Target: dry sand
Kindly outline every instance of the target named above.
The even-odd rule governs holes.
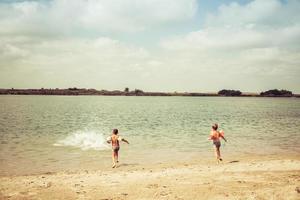
[[[53,173],[49,173],[37,175],[0,177],[0,199],[98,199],[102,200],[129,199],[189,199],[193,200],[198,199],[269,199],[300,199],[300,158],[295,157],[285,158],[268,158],[258,157],[237,160],[225,161],[221,164],[217,164],[210,161],[194,161],[182,163],[176,163],[160,164],[149,166],[145,166],[134,164],[122,164],[116,169],[108,169],[104,171],[80,171]]]

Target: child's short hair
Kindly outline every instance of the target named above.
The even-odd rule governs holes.
[[[116,134],[118,134],[118,129],[113,129],[113,133]]]
[[[219,129],[218,128],[218,124],[215,124],[211,127],[215,130]]]

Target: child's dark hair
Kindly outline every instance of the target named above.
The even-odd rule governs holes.
[[[218,128],[218,124],[214,124],[212,127],[213,130],[217,130]]]
[[[113,129],[113,134],[118,134],[118,129]]]

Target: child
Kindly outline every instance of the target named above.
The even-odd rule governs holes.
[[[112,168],[115,168],[116,166],[116,162],[118,162],[118,152],[120,148],[120,146],[119,142],[122,141],[128,144],[129,144],[129,142],[123,138],[119,136],[118,135],[118,129],[113,129],[112,135],[107,138],[107,143],[111,143],[112,145],[112,161],[113,163]]]
[[[221,145],[220,138],[222,138],[226,143],[227,141],[224,136],[224,132],[221,130],[222,131],[217,131],[218,127],[218,124],[214,124],[212,127],[212,129],[210,135],[208,139],[213,141],[213,145],[215,146],[215,150],[216,158],[218,162],[223,160],[222,159],[220,153],[220,149]]]

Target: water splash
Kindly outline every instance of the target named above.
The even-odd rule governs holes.
[[[109,149],[109,147],[106,143],[106,140],[104,135],[95,131],[89,131],[85,130],[87,131],[77,131],[69,135],[65,138],[56,142],[56,143],[52,145],[57,146],[67,146],[80,148],[83,150],[91,150],[89,149],[96,150],[104,150]]]

